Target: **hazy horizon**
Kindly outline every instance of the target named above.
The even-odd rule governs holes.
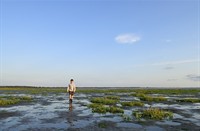
[[[86,0],[80,1],[66,0],[54,0],[48,1],[44,0],[28,1],[21,0],[17,1],[13,0],[1,0],[1,33],[1,43],[0,86],[21,85],[63,87],[68,85],[70,79],[73,78],[78,87],[112,87],[200,87],[200,43],[199,39],[200,33],[199,23],[200,11],[200,1],[196,0],[184,1],[140,1],[136,0],[130,1],[123,0],[113,1]]]

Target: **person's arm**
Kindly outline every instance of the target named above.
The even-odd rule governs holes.
[[[69,86],[68,84],[67,91],[68,93],[69,91]]]
[[[76,86],[74,84],[74,93],[76,90]]]

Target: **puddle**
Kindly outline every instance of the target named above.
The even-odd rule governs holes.
[[[117,123],[117,127],[128,128],[142,128],[142,126],[138,124],[130,123],[124,122],[120,122],[122,123]]]
[[[170,121],[164,121],[162,122],[156,122],[156,124],[160,125],[164,125],[177,126],[181,125],[181,123]]]
[[[146,127],[145,130],[146,131],[165,131],[165,129],[155,126],[148,126],[150,127]]]

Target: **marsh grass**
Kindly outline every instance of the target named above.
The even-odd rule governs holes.
[[[106,122],[103,121],[103,122],[98,123],[98,127],[102,128],[106,128],[108,126]]]
[[[97,98],[92,98],[91,101],[93,103],[100,103],[101,104],[112,105],[116,104],[119,100],[117,100],[109,99],[105,97],[95,97]]]
[[[115,100],[120,100],[120,97],[118,96],[107,96],[104,98]]]
[[[133,101],[129,102],[121,102],[121,105],[124,106],[130,106],[128,107],[137,106],[144,106],[144,103],[137,101]]]
[[[145,97],[147,95],[143,93],[134,93],[129,95],[132,95],[130,96],[141,97]]]
[[[183,99],[179,99],[175,101],[179,102],[183,102],[194,103],[200,103],[200,99],[194,98],[185,98]]]
[[[140,99],[140,100],[152,102],[152,101],[156,102],[163,101],[168,101],[166,100],[168,99],[161,96],[157,97],[147,96],[147,95],[143,97],[139,97]]]
[[[139,97],[140,99],[140,100],[152,102],[152,101],[156,102],[161,101],[167,101],[167,98],[165,98],[161,96],[154,97],[141,93],[136,94],[135,92],[135,94],[131,94],[131,96]]]
[[[94,108],[92,108],[92,112],[96,113],[100,113],[105,114],[107,112],[109,112],[109,108],[102,105],[100,106],[98,106]]]
[[[1,96],[0,99],[0,106],[4,106],[17,104],[24,101],[31,101],[34,99],[32,97],[28,96]]]
[[[100,104],[93,103],[87,106],[90,108],[92,108],[92,112],[105,114],[106,113],[108,112],[113,113],[124,113],[123,109],[113,106],[110,106],[110,107]]]
[[[0,106],[14,105],[15,104],[19,103],[21,101],[19,99],[13,100],[0,99]]]
[[[108,112],[113,113],[124,113],[124,110],[118,107],[112,106],[111,106],[108,111]]]
[[[173,113],[169,111],[165,111],[157,108],[150,108],[148,109],[147,109],[143,111],[134,111],[133,114],[136,118],[137,119],[145,118],[146,119],[162,120],[165,119],[172,119],[173,117]]]
[[[128,115],[123,114],[122,117],[124,121],[132,121],[132,118]]]
[[[77,87],[77,93],[103,93],[107,94],[114,93],[129,93],[133,92],[137,94],[139,93],[142,94],[168,94],[166,95],[173,94],[198,94],[200,91],[200,89],[164,89],[159,89],[143,88],[121,89],[123,88],[115,89],[109,89],[111,88],[105,89],[99,88],[89,89],[85,89],[81,87]],[[0,90],[9,92],[10,91],[17,91],[24,92],[32,94],[43,94],[44,92],[49,93],[67,93],[66,87],[37,87],[19,86],[0,86]]]

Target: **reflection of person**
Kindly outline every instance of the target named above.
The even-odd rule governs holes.
[[[70,126],[74,126],[73,121],[74,117],[73,119],[73,114],[72,110],[73,112],[73,107],[71,101],[69,104],[69,112],[67,114],[67,120],[70,125]]]
[[[69,106],[69,110],[72,111],[73,109],[72,103],[70,101]]]
[[[67,92],[69,92],[69,101],[71,104],[74,96],[75,90],[76,92],[76,87],[74,83],[74,80],[72,78],[70,81],[70,84],[68,85]]]

